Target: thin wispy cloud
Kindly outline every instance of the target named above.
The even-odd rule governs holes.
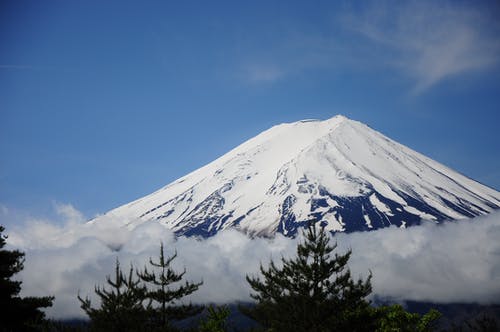
[[[247,82],[258,83],[274,82],[304,75],[315,70],[325,70],[334,76],[341,71],[354,75],[374,69],[385,69],[389,75],[399,73],[410,79],[412,83],[411,92],[416,95],[420,94],[444,80],[455,78],[462,74],[472,73],[488,69],[500,63],[500,25],[495,19],[495,15],[482,8],[451,2],[414,1],[410,2],[386,1],[375,1],[362,6],[345,6],[332,15],[332,22],[316,30],[299,31],[294,29],[277,33],[272,47],[264,47],[255,52],[253,62],[250,51],[245,61],[253,65],[242,65],[243,77]],[[262,56],[267,60],[262,62]]]
[[[270,31],[272,42],[264,46],[254,46],[250,48],[239,64],[239,78],[248,83],[264,83],[284,81],[293,78],[301,78],[302,75],[318,69],[327,69],[337,68],[342,65],[340,57],[345,57],[345,47],[332,37],[330,31],[302,31],[294,26],[293,22],[286,28],[279,29],[276,31]]]
[[[63,70],[67,71],[70,70],[74,70],[73,68],[69,68],[67,67],[63,68],[56,66],[46,65],[42,65],[20,64],[0,64],[0,70],[9,71],[46,71]]]
[[[9,210],[5,205],[1,204],[0,205],[0,215],[7,215],[9,212]]]
[[[372,6],[358,12],[345,13],[340,17],[344,27],[359,34],[372,43],[373,48],[380,48],[378,60],[396,68],[415,81],[413,92],[418,94],[428,89],[441,81],[459,74],[485,69],[498,63],[500,56],[500,26],[488,13],[469,6],[463,6],[446,2],[375,2]],[[379,56],[384,56],[383,61]]]
[[[189,299],[199,303],[214,302],[219,303],[250,300],[250,289],[245,280],[246,275],[258,273],[260,263],[268,264],[271,258],[278,262],[282,256],[289,257],[295,255],[297,239],[291,239],[278,235],[273,239],[252,239],[235,230],[224,231],[204,241],[188,238],[176,239],[170,231],[156,222],[145,223],[131,231],[121,226],[124,221],[110,219],[95,225],[74,221],[81,215],[72,206],[63,204],[56,208],[61,217],[68,217],[68,223],[56,227],[54,222],[37,219],[26,219],[24,226],[17,226],[7,229],[9,246],[22,249],[26,252],[25,268],[20,275],[23,282],[23,295],[41,296],[51,294],[56,296],[54,306],[48,310],[50,316],[59,318],[80,317],[84,315],[76,298],[78,291],[83,295],[89,294],[95,301],[93,290],[95,284],[104,284],[106,275],[111,273],[116,257],[125,268],[131,263],[141,268],[149,257],[157,255],[160,241],[164,241],[165,247],[170,254],[177,250],[176,268],[187,269],[187,279],[195,281],[204,280],[204,285]],[[496,303],[500,295],[500,211],[488,216],[437,225],[432,222],[408,229],[388,228],[375,231],[336,235],[332,240],[338,243],[340,253],[352,248],[353,252],[349,265],[354,276],[366,276],[372,270],[374,294],[398,300],[420,300],[440,302],[463,302]]]
[[[275,65],[261,65],[253,64],[255,65],[246,66],[243,71],[243,76],[244,74],[245,79],[251,83],[271,83],[279,80],[284,77],[286,73]]]
[[[29,65],[24,65],[6,64],[0,64],[0,69],[15,69],[19,70],[34,69],[34,67]]]

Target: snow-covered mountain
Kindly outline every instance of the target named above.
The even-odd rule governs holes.
[[[417,224],[424,220],[438,222],[482,215],[500,208],[500,192],[472,180],[435,161],[392,140],[363,124],[339,115],[325,121],[307,120],[274,126],[242,144],[216,160],[149,195],[115,209],[91,221],[91,223],[103,222],[106,217],[119,218],[129,229],[152,219],[172,229],[179,235],[193,235],[210,236],[222,229],[233,227],[253,235],[271,235],[277,232],[293,236],[299,227],[312,218],[322,221],[328,230],[346,232],[375,229],[392,225],[403,227]]]

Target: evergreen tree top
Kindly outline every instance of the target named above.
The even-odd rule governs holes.
[[[247,276],[247,280],[254,292],[250,295],[258,302],[254,308],[242,308],[243,312],[263,325],[277,331],[354,331],[364,324],[367,328],[362,330],[369,331],[373,327],[369,302],[365,299],[371,292],[371,275],[365,280],[354,281],[347,266],[352,251],[341,254],[334,253],[337,245],[330,245],[329,234],[322,228],[318,228],[314,224],[309,226],[305,232],[303,241],[298,244],[295,257],[289,259],[281,257],[282,267],[278,267],[272,260],[267,269],[261,265],[260,271],[263,278]]]
[[[18,250],[10,250],[4,249],[6,242],[7,236],[3,234],[5,228],[0,224],[0,305],[2,317],[0,321],[2,331],[30,331],[35,330],[35,325],[42,323],[45,319],[45,314],[39,309],[52,306],[54,297],[19,297],[22,282],[10,279],[22,270],[24,266],[25,254]]]

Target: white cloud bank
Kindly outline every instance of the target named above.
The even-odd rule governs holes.
[[[26,252],[25,268],[20,275],[23,282],[23,295],[55,295],[56,299],[53,307],[48,310],[49,315],[57,318],[82,317],[83,313],[76,298],[78,292],[92,297],[95,283],[104,284],[106,275],[112,273],[117,256],[125,270],[131,262],[141,268],[150,256],[156,257],[162,240],[169,255],[176,249],[179,255],[174,265],[180,269],[186,267],[188,280],[196,281],[203,280],[205,284],[190,298],[195,302],[223,302],[249,299],[250,290],[245,281],[245,275],[258,273],[259,263],[267,264],[272,256],[278,262],[281,256],[294,256],[297,241],[279,236],[272,240],[264,239],[251,239],[236,231],[225,231],[216,236],[203,241],[187,238],[175,239],[171,232],[160,225],[152,222],[144,224],[131,231],[118,227],[118,221],[109,220],[93,227],[82,222],[81,214],[69,205],[61,205],[56,209],[68,219],[68,223],[60,228],[46,221],[27,221],[24,225],[7,229],[9,246],[20,248]],[[500,211],[489,216],[438,225],[431,223],[407,229],[391,228],[365,233],[337,234],[333,240],[337,241],[341,252],[352,247],[353,254],[349,264],[354,276],[367,276],[369,269],[373,274],[372,284],[375,294],[396,299],[406,299],[442,302],[468,302],[491,303],[500,299]],[[120,251],[111,250],[120,246]]]

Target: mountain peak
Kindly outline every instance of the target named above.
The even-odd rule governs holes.
[[[323,120],[319,119],[304,119],[294,122],[288,123],[284,123],[281,125],[294,125],[308,123],[336,123],[344,121],[354,121],[350,119],[343,115],[338,114],[328,119]]]
[[[300,120],[294,123],[299,123],[318,122],[332,122],[339,121],[350,120],[350,119],[343,115],[338,114],[330,118],[325,120],[315,119],[306,119]]]
[[[343,120],[348,120],[352,121],[352,120],[345,116],[341,114],[338,114],[333,117],[325,121],[329,121],[335,119],[345,121]]]
[[[96,222],[109,216],[120,218],[131,228],[145,221],[155,220],[181,235],[193,235],[210,236],[225,228],[236,228],[251,234],[268,236],[278,232],[292,236],[312,218],[321,222],[329,231],[347,231],[370,230],[393,225],[404,227],[417,224],[424,220],[439,222],[486,214],[500,207],[500,193],[476,182],[392,140],[363,124],[338,115],[326,120],[306,120],[274,126],[242,144],[216,160],[149,195],[111,211],[91,222]]]

